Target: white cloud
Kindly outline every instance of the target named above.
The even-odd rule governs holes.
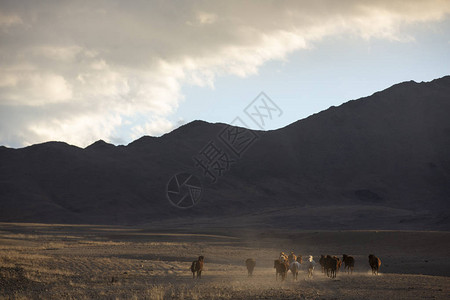
[[[96,140],[100,137],[109,137],[113,135],[115,128],[121,125],[121,117],[113,114],[106,114],[103,116],[86,112],[83,114],[79,114],[63,118],[58,118],[56,117],[38,121],[28,127],[29,133],[31,135],[42,137],[46,140],[50,140],[65,141],[77,145],[83,145],[86,140]]]
[[[173,129],[174,129],[174,125],[169,121],[162,118],[155,118],[157,119],[150,121],[152,122],[147,122],[143,124],[134,126],[132,129],[132,133],[131,138],[136,139],[146,134],[148,135],[157,136],[165,133]]]
[[[3,29],[13,26],[23,24],[23,22],[21,18],[17,15],[13,14],[3,14],[0,10],[0,28],[4,28]]]
[[[197,18],[200,24],[211,24],[215,23],[217,19],[217,15],[212,13],[202,12],[198,12],[197,14]]]
[[[158,2],[142,1],[116,2],[41,1],[24,6],[15,1],[6,1],[8,10],[0,11],[0,143],[15,146],[57,139],[84,146],[98,139],[113,139],[121,128],[130,128],[127,136],[118,139],[128,140],[142,134],[161,134],[174,127],[166,118],[174,113],[183,97],[181,89],[184,84],[213,88],[216,77],[230,74],[242,77],[257,74],[260,66],[271,60],[287,60],[287,56],[294,51],[313,47],[315,42],[330,36],[352,35],[365,39],[386,39],[394,41],[411,41],[415,36],[405,29],[409,24],[441,20],[450,13],[450,2],[445,0],[423,1],[331,1],[286,1],[274,3],[270,1]],[[142,121],[142,116],[148,117],[148,121]]]
[[[81,53],[83,49],[80,47],[75,45],[66,47],[56,46],[50,46],[40,46],[30,49],[28,55],[36,56],[37,59],[42,58],[46,58],[52,60],[61,61],[67,63],[75,62],[74,61],[77,55]]]
[[[10,105],[26,105],[35,106],[67,101],[72,99],[73,93],[70,84],[60,75],[50,73],[35,71],[10,72],[4,71],[0,76],[0,87],[2,90],[2,97],[0,103]]]

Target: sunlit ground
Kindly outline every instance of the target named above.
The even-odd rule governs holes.
[[[290,236],[277,233],[265,234],[264,238],[257,232],[241,234],[230,232],[225,236],[222,231],[193,234],[184,232],[158,232],[137,228],[98,226],[73,226],[30,224],[11,224],[1,223],[0,228],[0,298],[85,299],[253,299],[257,298],[286,299],[450,299],[450,277],[438,275],[448,269],[448,233],[430,232],[296,232]],[[340,271],[335,279],[326,278],[318,266],[312,279],[307,279],[305,269],[301,270],[298,281],[294,281],[290,273],[284,282],[276,281],[273,261],[281,251],[292,251],[305,255],[311,254],[316,257],[322,254],[341,255],[344,250],[356,258],[356,269],[352,275]],[[192,261],[199,255],[205,255],[205,267],[202,280],[193,280],[189,269]],[[382,259],[381,275],[376,276],[371,274],[367,259],[369,247]],[[244,262],[249,257],[255,258],[257,262],[253,277],[248,277]],[[403,248],[415,239],[417,248]],[[363,235],[369,235],[370,239],[364,239]],[[421,240],[428,245],[421,245]]]

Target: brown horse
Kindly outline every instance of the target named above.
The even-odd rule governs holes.
[[[344,271],[346,268],[348,273],[353,272],[355,260],[354,259],[352,256],[349,256],[345,254],[343,254],[343,260],[342,260],[344,263]]]
[[[199,255],[198,260],[193,261],[191,267],[191,272],[193,273],[193,277],[195,280],[196,276],[199,280],[201,278],[201,274],[203,269],[204,261],[204,257]]]
[[[288,257],[288,261],[289,265],[293,262],[297,260],[297,257],[292,251]]]
[[[256,263],[255,259],[251,258],[248,258],[245,262],[248,272],[248,276],[252,276],[253,271],[256,265]]]
[[[326,257],[323,255],[321,255],[319,262],[321,266],[322,270],[322,274],[323,272],[325,276],[325,272],[326,270],[325,265]]]
[[[340,260],[336,257],[332,257],[329,255],[327,255],[324,260],[324,264],[326,273],[327,276],[331,278],[336,278],[336,274],[339,269],[340,265]]]
[[[369,263],[371,267],[372,271],[372,274],[377,275],[381,265],[381,260],[379,258],[372,254],[371,253],[368,257],[369,259]]]
[[[278,278],[278,274],[280,274],[282,282],[286,277],[287,271],[289,270],[289,266],[287,262],[282,262],[282,261],[278,259],[274,261],[274,267],[276,270],[276,281]]]

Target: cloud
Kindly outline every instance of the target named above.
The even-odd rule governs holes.
[[[3,30],[16,25],[23,24],[23,22],[21,18],[17,15],[13,14],[3,14],[0,10],[0,28]]]
[[[212,13],[202,12],[201,11],[197,13],[197,19],[200,24],[214,24],[217,19],[217,15]]]
[[[157,119],[150,121],[152,122],[145,122],[145,123],[141,125],[137,125],[132,128],[132,133],[131,138],[136,139],[140,137],[145,134],[147,134],[155,136],[160,135],[174,129],[174,125],[170,122],[162,118],[155,118]]]
[[[3,74],[0,74],[0,87],[2,90],[2,103],[9,105],[24,105],[35,106],[48,104],[58,102],[64,102],[72,99],[73,95],[72,89],[70,85],[61,75],[32,70],[16,72],[4,70]]]
[[[16,146],[57,139],[84,147],[98,139],[128,141],[142,134],[161,134],[175,127],[168,119],[176,111],[183,96],[181,89],[185,84],[213,88],[217,76],[231,75],[245,77],[257,74],[261,65],[271,60],[286,60],[291,52],[313,47],[314,43],[330,36],[351,35],[365,39],[386,39],[392,41],[409,41],[415,39],[407,25],[443,20],[450,12],[450,2],[445,0],[423,1],[329,1],[206,1],[135,1],[131,2],[93,1],[41,1],[24,4],[18,1],[4,1],[0,14],[0,144]]]

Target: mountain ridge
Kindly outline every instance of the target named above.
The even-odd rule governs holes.
[[[192,160],[209,141],[217,139],[219,132],[229,125],[196,120],[160,137],[144,136],[124,146],[116,146],[100,140],[83,149],[60,142],[50,142],[17,149],[0,147],[0,182],[0,221],[29,221],[75,223],[134,224],[166,222],[208,223],[227,222],[237,219],[236,224],[278,226],[301,228],[329,228],[449,229],[450,173],[450,121],[447,116],[450,111],[450,75],[428,82],[417,83],[412,81],[400,83],[366,97],[346,102],[290,124],[282,128],[258,133],[257,141],[214,184]],[[203,197],[199,204],[188,210],[181,210],[170,205],[165,193],[167,181],[178,172],[189,172],[202,179]]]

